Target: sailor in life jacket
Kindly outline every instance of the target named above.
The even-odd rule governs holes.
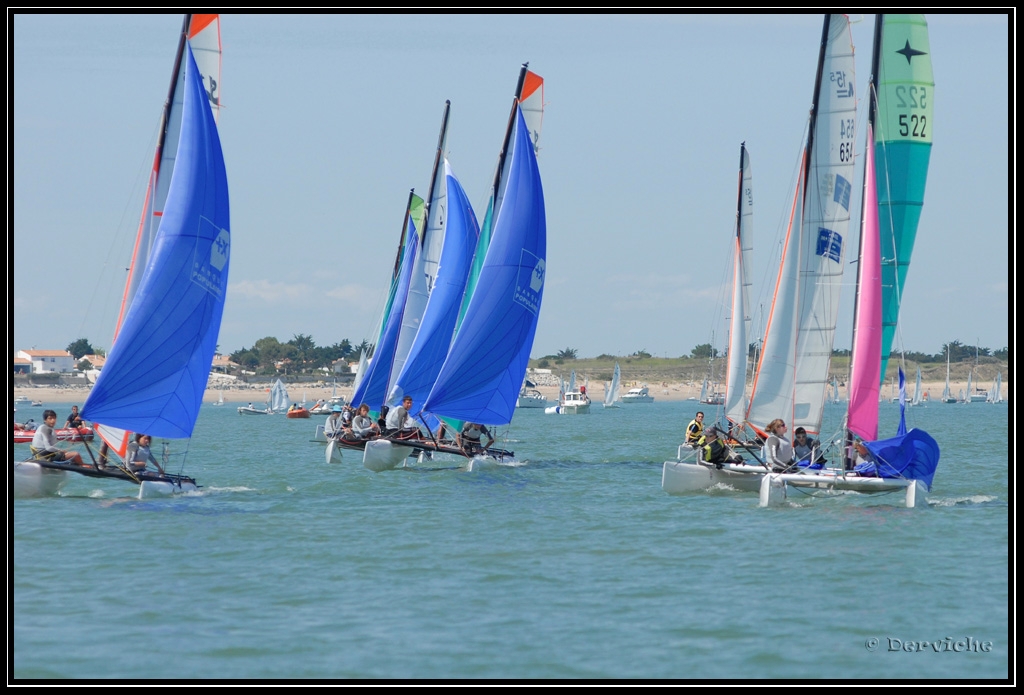
[[[693,420],[691,420],[686,429],[685,443],[694,447],[699,447],[704,445],[705,439],[703,432],[703,427],[704,413],[698,410]]]
[[[724,463],[739,463],[743,460],[738,456],[732,453],[727,445],[723,443],[719,436],[718,430],[714,427],[711,427],[706,430],[704,437],[707,443],[702,447],[702,459],[706,462],[714,464],[719,467]]]

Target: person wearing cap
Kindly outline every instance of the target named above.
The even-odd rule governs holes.
[[[352,420],[351,428],[351,432],[354,438],[359,439],[369,439],[379,433],[379,429],[377,425],[369,416],[370,410],[368,404],[364,403],[359,406],[355,415]]]
[[[324,434],[329,439],[342,437],[344,426],[342,420],[343,407],[339,405],[334,405],[331,410],[330,414],[327,418],[324,427]]]
[[[714,427],[709,427],[704,433],[705,443],[702,448],[702,457],[704,461],[720,467],[722,463],[738,463],[742,461],[738,456],[734,455],[719,437],[718,429]]]

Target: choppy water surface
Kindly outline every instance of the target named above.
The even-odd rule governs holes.
[[[942,456],[927,509],[907,510],[898,499],[801,499],[783,508],[759,509],[756,494],[726,491],[671,497],[660,489],[662,462],[673,457],[695,402],[595,408],[590,416],[557,416],[519,410],[508,434],[518,464],[466,472],[451,462],[381,473],[370,472],[350,453],[343,464],[325,464],[322,445],[310,441],[318,420],[239,416],[233,407],[204,406],[184,469],[204,486],[198,495],[140,502],[125,484],[75,478],[59,498],[13,501],[13,678],[632,678],[1008,678],[1008,454],[990,455],[1009,434],[1006,404],[931,405],[909,409],[907,419],[939,440]],[[897,406],[882,404],[883,431],[895,431]],[[830,406],[826,417],[838,421],[841,406]]]

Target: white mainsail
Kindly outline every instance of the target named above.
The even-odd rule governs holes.
[[[751,316],[749,297],[753,223],[752,208],[752,173],[749,154],[742,142],[741,147],[734,252],[733,298],[730,322],[730,335],[726,381],[725,414],[732,422],[743,422],[747,407],[746,396],[747,354],[748,336],[750,332]]]
[[[826,15],[806,145],[764,344],[746,420],[759,429],[775,418],[782,417],[793,430],[800,425],[813,435],[820,432],[840,296],[844,252],[849,224],[854,162],[856,99],[854,87],[854,54],[848,18],[841,14]]]

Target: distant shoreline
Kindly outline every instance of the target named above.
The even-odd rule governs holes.
[[[15,398],[22,396],[42,402],[44,407],[75,404],[82,406],[91,387],[81,386],[30,386],[13,388]],[[225,403],[258,405],[266,402],[269,392],[269,385],[246,385],[224,388],[207,388],[203,403],[215,403],[223,392]],[[656,402],[685,401],[692,398],[696,408],[701,385],[675,382],[646,383]],[[290,399],[297,403],[301,402],[304,394],[307,406],[312,406],[316,401],[329,399],[334,391],[334,386],[308,386],[300,384],[288,385]],[[936,400],[941,396],[944,386],[944,382],[924,382],[922,386],[931,399]],[[558,386],[538,385],[537,390],[551,402],[558,398]],[[588,390],[594,403],[603,400],[603,386],[599,383],[591,384]],[[954,396],[967,387],[966,382],[951,382],[950,388]],[[337,388],[337,393],[348,401],[353,393],[351,387]],[[622,384],[622,393],[632,388],[644,385],[645,383],[628,381]],[[882,387],[883,400],[889,400],[889,387]],[[1009,383],[1003,382],[1004,400],[1009,393]],[[840,387],[840,396],[844,400],[847,396],[845,387]],[[908,385],[907,398],[913,394],[913,385]],[[986,389],[991,384],[980,384],[981,388]],[[708,409],[716,407],[704,405]]]

